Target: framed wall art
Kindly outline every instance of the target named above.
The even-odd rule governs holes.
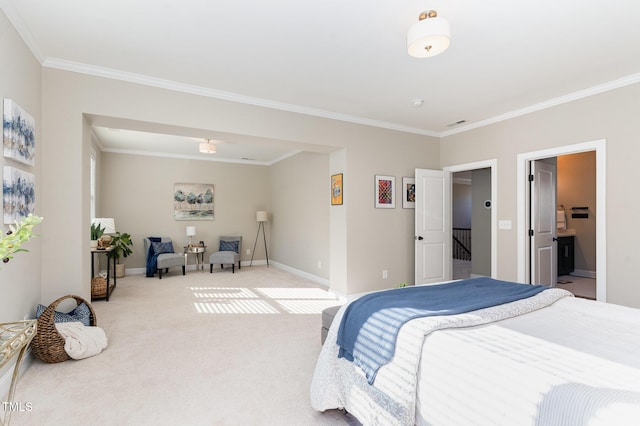
[[[184,183],[176,183],[174,186],[174,220],[214,220],[214,184]]]
[[[415,178],[411,177],[402,177],[402,195],[403,199],[402,208],[415,208]]]
[[[343,174],[341,173],[337,174],[331,176],[331,205],[343,205]]]
[[[395,208],[395,176],[375,175],[375,208]]]
[[[35,119],[24,110],[16,103],[10,99],[4,99],[3,106],[3,153],[4,157],[9,158],[27,165],[32,166],[35,164]]]
[[[10,224],[25,217],[34,212],[35,206],[35,178],[34,174],[9,166],[3,166],[3,209],[4,213],[3,218],[4,224]]]

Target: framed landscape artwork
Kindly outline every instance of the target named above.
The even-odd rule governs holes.
[[[214,184],[184,183],[176,183],[174,186],[174,216],[175,220],[214,220]]]
[[[5,158],[9,158],[27,165],[32,166],[35,164],[35,119],[24,110],[16,103],[10,99],[4,99],[3,106],[3,154]]]
[[[341,173],[337,174],[331,176],[331,205],[343,205],[343,174]]]
[[[395,208],[395,176],[375,175],[375,208]]]

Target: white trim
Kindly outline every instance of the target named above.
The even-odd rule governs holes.
[[[491,275],[493,278],[497,278],[498,258],[497,249],[498,245],[497,230],[498,206],[499,206],[497,185],[498,181],[497,159],[492,159],[475,162],[444,167],[443,170],[451,173],[475,170],[485,168],[491,168],[491,198],[492,202],[491,213]]]
[[[517,267],[517,280],[522,283],[527,282],[526,275],[526,269],[528,252],[527,247],[527,211],[528,207],[527,194],[527,165],[529,161],[591,151],[596,151],[596,243],[596,301],[606,302],[607,294],[606,206],[606,140],[601,139],[593,141],[519,154],[517,156]]]

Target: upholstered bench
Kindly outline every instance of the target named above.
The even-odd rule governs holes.
[[[330,327],[336,314],[342,305],[337,305],[339,306],[334,306],[324,309],[322,313],[321,337],[321,343],[324,344]]]

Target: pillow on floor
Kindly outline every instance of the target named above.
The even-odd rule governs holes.
[[[82,301],[76,308],[71,311],[67,313],[60,312],[58,311],[54,311],[54,323],[75,322],[80,322],[87,326],[91,326],[91,312],[89,307]],[[39,318],[44,311],[47,307],[38,303],[36,311],[36,318]]]

